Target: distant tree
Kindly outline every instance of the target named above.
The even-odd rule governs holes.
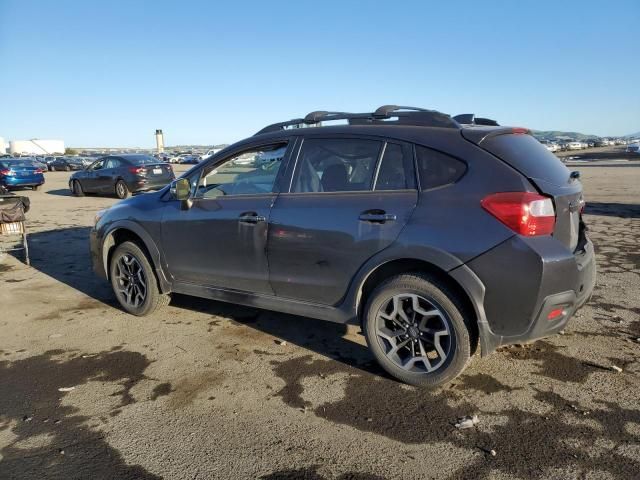
[[[65,150],[64,154],[67,155],[76,155],[78,154],[77,150],[76,150],[72,148],[65,148]]]

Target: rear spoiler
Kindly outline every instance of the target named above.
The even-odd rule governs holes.
[[[506,127],[494,128],[480,127],[478,128],[465,128],[461,129],[462,136],[466,139],[478,145],[488,138],[508,134],[531,134],[530,129],[519,127]]]
[[[498,122],[491,119],[479,117],[476,117],[475,114],[460,114],[453,117],[455,121],[462,125],[478,125],[495,126],[499,126]]]

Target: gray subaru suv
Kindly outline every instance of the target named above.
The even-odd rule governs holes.
[[[384,106],[371,113],[313,112],[304,117],[272,125],[197,165],[162,190],[128,199],[98,213],[90,241],[95,272],[109,280],[120,304],[130,314],[145,316],[168,303],[173,292],[342,323],[360,323],[372,354],[387,372],[405,383],[437,387],[461,373],[479,345],[483,357],[502,345],[528,341],[557,333],[589,298],[595,283],[595,253],[582,218],[584,199],[578,172],[571,172],[524,128],[500,127],[495,121],[468,114],[453,117],[434,111],[410,107]]]

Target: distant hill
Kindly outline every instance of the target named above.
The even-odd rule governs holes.
[[[585,134],[577,132],[551,131],[543,131],[533,130],[532,132],[535,137],[540,140],[550,140],[561,139],[581,141],[584,140],[600,138],[596,135]]]
[[[622,138],[640,138],[640,131],[637,132],[632,134],[626,135]]]

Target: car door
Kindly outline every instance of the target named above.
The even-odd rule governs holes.
[[[97,177],[97,173],[103,166],[106,158],[102,158],[92,164],[83,171],[78,174],[78,178],[80,179],[82,187],[85,192],[89,192],[93,193],[98,192]]]
[[[273,294],[269,284],[266,245],[270,212],[278,190],[278,184],[291,150],[291,140],[254,145],[236,151],[223,158],[206,164],[188,176],[192,187],[191,207],[186,209],[180,201],[170,200],[164,210],[162,225],[162,241],[169,272],[176,281],[185,283],[264,294]],[[266,164],[258,161],[264,152],[277,152],[278,160]],[[237,164],[236,160],[241,157],[254,159],[250,163]]]
[[[120,158],[111,156],[106,158],[102,167],[95,171],[95,181],[96,191],[103,193],[108,193],[112,194],[115,192],[116,170],[122,165],[122,161]]]
[[[412,149],[407,144],[362,137],[329,137],[307,136],[300,147],[289,191],[278,196],[271,213],[268,243],[268,256],[271,287],[277,296],[328,305],[337,305],[345,294],[354,275],[368,259],[394,242],[415,208],[417,196]]]

